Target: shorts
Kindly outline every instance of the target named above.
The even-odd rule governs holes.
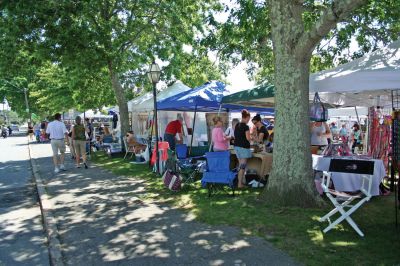
[[[58,155],[58,151],[60,151],[61,154],[64,154],[66,149],[64,139],[56,140],[57,139],[52,139],[51,142],[51,146],[53,151],[53,155]]]
[[[74,144],[75,153],[81,155],[86,154],[86,141],[80,140],[74,140],[73,146]]]
[[[167,141],[169,144],[169,148],[174,151],[175,151],[176,142],[175,137],[176,136],[168,133],[165,133],[164,136],[164,141]]]
[[[240,159],[247,159],[252,157],[252,153],[250,149],[240,147],[236,146],[234,146],[234,149],[236,153],[237,158]]]

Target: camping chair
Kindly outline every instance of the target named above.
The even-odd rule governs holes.
[[[197,178],[203,170],[205,166],[205,161],[201,161],[193,162],[189,159],[179,160],[176,151],[172,151],[171,149],[168,149],[168,158],[165,165],[166,170],[168,170],[179,175],[182,180],[182,184],[191,184],[195,182]]]
[[[123,141],[125,149],[125,154],[124,159],[126,158],[129,153],[131,153],[131,157],[130,157],[131,159],[134,154],[134,147],[132,146],[128,146],[127,139],[124,135],[123,140]]]
[[[199,176],[205,166],[205,161],[203,156],[188,157],[188,148],[186,144],[177,144],[175,149],[176,159],[176,167],[177,171],[181,176],[183,180],[183,183],[188,183],[186,184],[192,183],[196,181],[196,177]]]
[[[166,162],[168,158],[168,155],[169,143],[164,141],[159,141],[158,144],[158,154],[159,168],[160,174],[164,173],[165,167]],[[153,165],[153,171],[156,172],[157,172],[156,165],[156,145],[154,145],[150,163]]]
[[[318,220],[321,222],[328,220],[329,226],[322,231],[326,233],[344,220],[346,220],[349,224],[362,238],[364,235],[352,218],[349,216],[353,213],[372,197],[371,191],[374,168],[374,161],[356,160],[333,159],[330,161],[329,172],[324,172],[324,173],[321,185],[324,192],[335,207],[335,208]],[[351,195],[344,192],[337,191],[329,188],[331,180],[331,173],[343,173],[362,174],[362,186],[359,194],[355,195]],[[333,222],[329,221],[331,216],[337,213],[338,212],[342,215]],[[356,199],[360,199],[354,206],[349,204]],[[345,208],[351,208],[346,212]],[[343,203],[339,203],[340,200]]]
[[[138,142],[139,140],[141,144],[146,145],[146,148],[137,152],[133,148],[134,152],[136,161],[131,163],[142,164],[147,163],[149,160],[149,146],[146,140],[144,139],[138,139]]]
[[[219,152],[210,152],[206,153],[207,166],[207,170],[203,173],[203,177],[201,180],[202,186],[208,188],[208,194],[210,198],[213,190],[214,190],[219,186],[229,186],[232,190],[232,195],[234,196],[235,181],[236,177],[236,172],[230,171],[230,151],[221,151]]]

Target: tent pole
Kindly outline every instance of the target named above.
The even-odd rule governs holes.
[[[357,109],[356,105],[354,108],[355,108],[355,111],[358,123],[360,126],[360,121]]]
[[[153,120],[152,118],[153,123],[152,123],[150,128],[151,132],[150,130],[149,146],[149,158],[153,158],[152,157],[152,142],[153,134],[152,136],[154,124],[155,119],[154,121],[155,117],[154,112],[153,113]],[[151,159],[149,161],[149,168],[151,168]]]
[[[192,130],[191,143],[190,142],[189,156],[191,156],[193,142],[194,134],[196,120],[197,110],[197,104],[195,107],[194,117]]]

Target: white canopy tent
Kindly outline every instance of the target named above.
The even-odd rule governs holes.
[[[128,102],[128,111],[133,113],[135,106],[139,105],[145,101],[153,98],[152,93],[153,92],[148,92],[144,94],[133,99],[129,101]]]
[[[153,117],[152,113],[154,109],[154,103],[152,91],[130,101],[129,110],[131,112],[133,121],[132,125],[132,129],[138,137],[145,137],[149,135],[149,122]],[[172,85],[166,88],[157,94],[157,101],[168,98],[175,95],[180,93],[192,89],[185,85],[180,81],[177,81]],[[169,121],[176,119],[178,113],[183,113],[171,111],[167,112],[158,112],[158,119],[159,123],[158,127],[160,136],[162,136],[161,132],[164,132],[165,128]]]
[[[344,107],[353,106],[382,106],[386,108],[391,107],[392,103],[391,91],[400,89],[400,40],[397,40],[388,46],[346,64],[344,64],[332,69],[319,72],[310,75],[310,98],[312,99],[314,92],[318,92],[322,101],[337,105]]]

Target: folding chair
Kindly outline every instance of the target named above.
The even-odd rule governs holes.
[[[188,157],[188,148],[186,144],[177,144],[175,148],[176,164],[176,171],[181,175],[183,184],[190,184],[195,182],[197,177],[201,174],[202,171],[205,166],[205,160],[204,156],[200,156]]]
[[[134,154],[134,147],[132,146],[128,146],[127,139],[124,135],[123,140],[123,141],[125,149],[125,154],[124,159],[126,158],[129,153],[131,153],[131,155],[130,157],[131,159]]]
[[[206,153],[207,166],[207,170],[203,173],[203,177],[201,180],[202,186],[208,188],[208,196],[211,196],[212,192],[216,187],[217,185],[228,186],[232,189],[232,195],[234,196],[236,173],[230,170],[230,151],[222,151],[220,152],[210,152]]]
[[[324,172],[324,173],[321,185],[325,194],[335,207],[335,208],[318,220],[321,222],[328,220],[329,226],[322,231],[326,233],[344,220],[346,220],[349,224],[362,238],[364,235],[352,218],[349,216],[353,213],[371,198],[371,191],[374,168],[374,161],[356,160],[333,159],[330,161],[329,172]],[[362,186],[359,194],[355,195],[351,195],[347,193],[334,190],[329,188],[332,173],[341,173],[362,174]],[[330,217],[338,212],[342,215],[332,223]],[[360,199],[354,206],[349,204],[356,199]],[[345,211],[345,208],[350,208],[349,210]],[[338,202],[342,200],[342,204]]]

